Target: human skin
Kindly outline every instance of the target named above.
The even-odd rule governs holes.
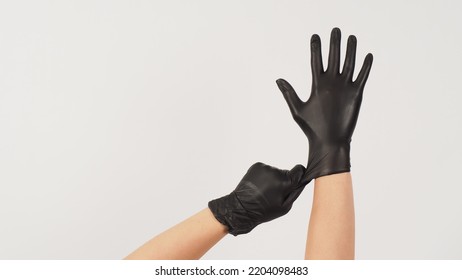
[[[319,177],[315,181],[313,202],[307,237],[305,259],[321,259],[325,260],[332,259],[354,259],[355,249],[355,223],[353,194],[351,174],[349,172]],[[206,208],[196,214],[151,239],[125,258],[127,260],[156,260],[179,259],[199,259],[227,234],[227,228],[217,221],[209,209]]]
[[[227,228],[216,220],[209,208],[206,208],[153,238],[123,259],[128,260],[174,260],[172,259],[188,260],[199,259],[211,248],[225,236],[228,232]]]
[[[303,165],[296,165],[290,170],[284,170],[258,162],[250,167],[236,188],[228,195],[210,201],[207,208],[153,238],[124,259],[199,259],[228,233],[235,235],[248,233],[259,224],[267,222],[287,214],[303,189],[300,185],[300,181],[305,171]]]
[[[305,259],[314,260],[350,260],[355,258],[355,223],[354,204],[352,180],[350,172],[336,174],[319,177],[315,181],[312,209],[309,223],[306,246]]]

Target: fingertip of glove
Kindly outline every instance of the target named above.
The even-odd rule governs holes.
[[[318,34],[313,34],[310,41],[312,44],[315,43],[316,43],[320,42],[320,38]]]
[[[342,32],[341,31],[339,27],[334,27],[332,30],[332,34],[337,35],[338,35]]]
[[[372,64],[373,60],[373,54],[372,53],[368,53],[366,56],[366,59],[369,64]]]
[[[285,80],[281,78],[280,78],[276,80],[276,83],[278,87],[282,90],[283,89],[285,89],[284,84],[285,84]]]

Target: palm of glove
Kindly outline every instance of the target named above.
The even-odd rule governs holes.
[[[295,91],[289,83],[282,79],[276,81],[288,104],[293,117],[308,138],[310,145],[306,175],[303,182],[307,183],[312,179],[322,176],[342,172],[350,171],[350,160],[349,155],[351,138],[357,121],[361,104],[363,91],[372,63],[372,55],[368,54],[361,70],[356,80],[352,80],[355,62],[356,40],[354,36],[349,36],[345,61],[342,73],[339,72],[340,58],[340,31],[337,27],[332,30],[329,57],[329,62],[327,70],[323,70],[321,51],[321,43],[318,35],[313,35],[311,41],[312,90],[309,100],[305,102],[301,101]]]
[[[329,74],[323,74],[326,76],[320,78],[318,82],[318,87],[311,93],[311,97],[297,110],[293,116],[297,123],[311,142],[321,142],[327,145],[342,145],[350,142],[359,113],[362,96],[358,93],[358,89],[352,84],[345,81],[340,75],[336,77],[330,77]]]

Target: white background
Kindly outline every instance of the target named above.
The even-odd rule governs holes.
[[[460,268],[462,261],[458,260],[361,260],[344,261],[340,260],[335,261],[273,260],[204,260],[199,262],[191,260],[180,260],[170,261],[166,260],[144,261],[98,260],[0,260],[0,278],[12,280],[37,279],[55,280],[70,279],[86,279],[90,280],[111,279],[117,280],[128,279],[146,280],[197,279],[212,278],[216,280],[236,279],[240,280],[279,279],[310,279],[321,280],[342,279],[346,280],[371,279],[383,280],[388,279],[437,279],[460,280],[462,275]],[[257,271],[251,267],[265,268],[294,267],[300,267],[301,272],[305,271],[304,267],[308,267],[308,276],[292,274],[286,275],[269,275],[269,273],[259,271],[261,275],[256,275]],[[199,273],[214,268],[215,276],[191,275],[191,271],[195,272],[197,267]],[[239,275],[217,275],[226,271],[229,273],[235,269],[239,269]],[[178,276],[180,269],[183,269],[184,276]],[[177,276],[172,276],[173,272]]]
[[[128,1],[1,1],[0,9],[0,259],[121,259],[147,240],[205,207],[208,201],[232,191],[251,164],[258,161],[287,169],[298,163],[306,164],[308,148],[306,138],[290,116],[289,110],[274,80],[286,78],[306,100],[311,86],[309,39],[314,32],[321,36],[326,59],[330,30],[337,26],[343,31],[342,58],[347,36],[354,33],[358,38],[357,73],[367,52],[374,53],[374,63],[365,90],[361,112],[352,141],[352,170],[355,193],[356,219],[356,255],[358,259],[462,259],[462,186],[460,182],[462,129],[461,120],[462,7],[459,1]],[[312,195],[311,184],[295,203],[291,212],[284,217],[259,226],[249,234],[235,237],[229,235],[206,255],[206,259],[303,259]]]

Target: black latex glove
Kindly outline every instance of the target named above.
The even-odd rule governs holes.
[[[325,72],[323,68],[320,37],[314,34],[311,39],[311,52],[312,86],[310,98],[305,102],[301,101],[291,85],[283,79],[277,79],[277,84],[289,106],[291,112],[294,119],[301,128],[309,140],[309,151],[307,169],[302,183],[308,183],[310,180],[321,176],[350,171],[350,142],[358,117],[363,94],[363,90],[371,68],[373,57],[370,53],[366,56],[364,63],[356,80],[352,80],[355,63],[356,45],[356,36],[349,36],[345,60],[342,73],[339,72],[340,58],[340,46],[341,34],[339,28],[333,28],[331,35],[328,66]]]
[[[259,224],[269,221],[284,215],[289,212],[294,201],[298,198],[304,187],[300,185],[300,181],[306,169],[301,165],[297,165],[291,170],[283,170],[261,163],[256,163],[251,166],[234,191],[227,195],[209,202],[208,206],[218,221],[227,227],[230,234],[236,235],[248,233]]]

